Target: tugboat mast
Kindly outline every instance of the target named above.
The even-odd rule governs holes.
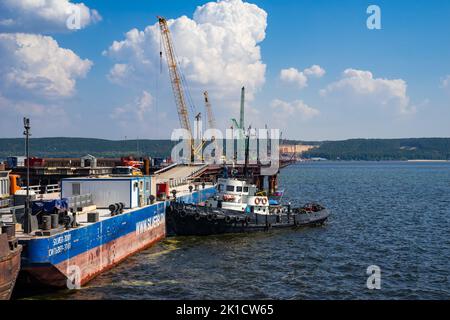
[[[243,173],[245,179],[249,178],[248,177],[248,171],[249,153],[249,145],[250,129],[249,131],[245,138],[245,161]]]
[[[25,233],[29,233],[31,232],[31,228],[30,205],[29,188],[30,184],[30,171],[29,148],[29,137],[31,136],[30,129],[31,129],[30,122],[29,118],[24,117],[23,121],[24,123],[24,127],[25,143],[26,159],[27,163],[26,186],[25,212],[24,219],[24,229]]]

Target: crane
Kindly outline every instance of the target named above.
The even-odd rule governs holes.
[[[206,90],[204,93],[205,107],[208,119],[208,128],[211,129],[216,129],[216,124],[214,116],[212,112],[212,109],[211,104],[209,100],[208,92]],[[218,150],[218,145],[215,136],[212,136],[211,139],[214,143],[215,150],[215,154],[217,154]]]
[[[213,115],[212,110],[211,104],[209,100],[208,93],[206,90],[204,93],[205,107],[207,115],[208,121],[208,127],[209,129],[213,129],[217,127],[216,126],[215,120]]]
[[[176,103],[177,107],[178,115],[181,127],[189,132],[190,137],[192,141],[192,134],[188,111],[185,94],[183,90],[181,73],[178,66],[170,31],[168,27],[167,20],[163,17],[158,16],[158,18],[161,34],[166,56],[172,88]],[[193,143],[191,140],[191,150],[193,147]]]
[[[236,129],[241,129],[239,134],[239,138],[242,139],[243,139],[243,131],[241,130],[245,130],[244,116],[245,100],[245,87],[242,87],[241,90],[240,112],[240,115],[239,124],[236,119],[232,118],[231,120],[233,124]]]
[[[163,45],[166,56],[172,88],[175,99],[179,119],[181,127],[187,131],[189,135],[190,145],[190,163],[194,162],[195,156],[202,148],[195,148],[193,135],[187,106],[185,93],[183,89],[182,76],[181,70],[179,69],[170,31],[168,26],[167,21],[164,17],[158,16],[158,18]],[[162,52],[160,52],[160,56],[162,56]]]
[[[241,92],[241,96],[240,113],[240,120],[239,125],[241,130],[242,129],[243,130],[245,126],[244,123],[244,111],[245,93],[245,87],[242,87]]]

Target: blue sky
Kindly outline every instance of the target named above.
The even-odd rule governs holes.
[[[219,128],[230,127],[230,118],[237,118],[240,88],[243,84],[248,88],[247,123],[257,127],[281,128],[284,137],[308,140],[332,140],[363,137],[377,138],[450,136],[450,1],[426,1],[250,1],[246,4],[236,0],[196,9],[209,1],[162,1],[84,0],[86,26],[72,32],[64,28],[64,10],[61,19],[51,18],[39,14],[39,8],[12,7],[23,1],[4,0],[6,9],[15,9],[13,14],[5,10],[0,15],[0,57],[4,61],[0,71],[5,75],[0,86],[0,137],[21,136],[21,117],[26,115],[32,118],[34,136],[77,136],[113,139],[134,138],[169,138],[172,129],[179,124],[165,64],[159,73],[159,51],[155,29],[144,29],[156,23],[156,14],[175,20],[171,26],[180,60],[184,61],[183,70],[188,80],[197,112],[203,112],[202,91],[209,90]],[[368,30],[366,8],[373,3],[381,8],[381,30]],[[32,43],[30,51],[24,54],[16,43]],[[112,71],[116,64],[122,66],[126,71],[119,74]],[[137,37],[127,37],[126,33],[135,28]],[[56,71],[45,69],[43,65],[52,65]],[[111,47],[114,41],[123,44],[119,47]],[[68,58],[65,49],[73,51]],[[59,0],[75,4],[79,1]],[[13,21],[7,25],[1,21]],[[180,19],[185,14],[188,20]]]

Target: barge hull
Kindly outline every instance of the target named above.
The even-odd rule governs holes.
[[[21,245],[11,251],[8,244],[7,235],[5,234],[0,234],[0,242],[4,244],[0,250],[0,300],[9,300],[11,296],[20,268],[20,264],[21,258],[20,254],[21,252]]]
[[[23,275],[21,275],[28,283],[38,287],[42,287],[67,288],[71,282],[74,287],[78,284],[82,286],[101,273],[110,269],[132,255],[150,247],[165,237],[165,223],[151,230],[144,234],[137,235],[133,232],[122,237],[73,257],[55,265],[46,263],[27,266],[22,269]]]
[[[111,268],[128,257],[151,246],[166,237],[166,224],[165,211],[170,202],[166,201],[135,209],[98,222],[71,229],[53,236],[21,240],[26,249],[22,255],[22,269],[19,276],[19,283],[21,288],[39,287],[48,288],[74,288],[85,284],[99,274]],[[197,203],[205,200],[215,192],[215,188],[206,188],[178,198],[180,202]]]
[[[328,210],[323,210],[319,212],[304,214],[298,214],[295,218],[291,217],[290,221],[277,221],[275,216],[271,216],[267,221],[263,215],[252,216],[248,223],[242,218],[240,222],[232,221],[227,222],[222,216],[221,218],[209,219],[205,216],[200,217],[190,214],[186,214],[182,216],[178,213],[169,210],[167,214],[167,221],[169,228],[173,235],[186,236],[205,236],[218,234],[263,232],[275,229],[293,229],[311,226],[318,226],[324,224],[328,218],[329,214]]]

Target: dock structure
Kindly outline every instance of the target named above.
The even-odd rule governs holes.
[[[197,178],[207,169],[208,165],[201,163],[197,164],[181,165],[175,164],[173,165],[155,172],[154,174],[156,178],[159,182],[169,182],[169,187],[174,187],[189,183]]]
[[[47,185],[58,184],[61,179],[72,177],[94,176],[105,175],[111,174],[113,167],[97,167],[93,168],[79,167],[30,167],[30,185]],[[17,167],[12,172],[21,176],[26,176],[26,167]]]
[[[263,174],[261,169],[264,168],[259,164],[250,164],[245,168],[245,164],[236,164],[228,169],[233,171],[232,175],[239,177],[245,177],[245,169],[247,172],[247,178],[261,190],[267,189],[272,194],[278,187],[278,179],[279,169],[275,174],[269,175]],[[214,183],[217,181],[217,177],[221,176],[224,169],[224,165],[214,164],[210,164],[203,167],[199,170],[189,175],[189,178],[195,181],[206,181]],[[280,164],[280,169],[285,167],[295,162],[296,161],[282,161]]]
[[[23,264],[19,280],[19,290],[35,286],[62,288],[72,284],[76,286],[85,284],[95,276],[119,263],[131,255],[152,245],[166,236],[165,209],[173,198],[168,197],[158,202],[150,196],[153,186],[150,180],[156,180],[155,176],[114,177],[101,177],[67,178],[62,181],[62,197],[67,203],[64,217],[65,225],[53,217],[59,216],[52,207],[48,213],[40,213],[41,222],[33,224],[37,227],[30,234],[18,229],[16,235],[19,241],[27,249],[23,255]],[[181,184],[170,189],[176,193],[176,200],[188,203],[198,203],[204,201],[216,192],[213,185],[207,183],[197,190],[190,189],[188,184]],[[89,196],[89,201],[79,202],[72,199]],[[184,171],[176,168],[174,173]]]

